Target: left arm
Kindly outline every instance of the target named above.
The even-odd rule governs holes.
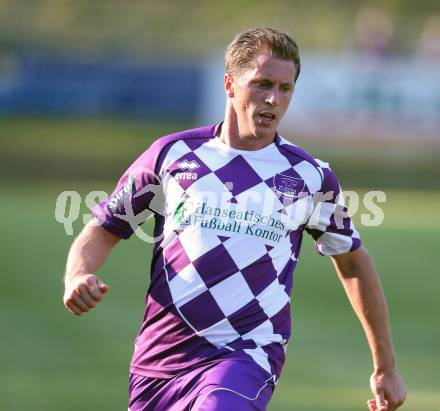
[[[395,355],[390,331],[388,311],[383,291],[377,274],[371,259],[365,249],[362,247],[352,252],[332,256],[332,260],[351,304],[359,319],[364,329],[370,348],[373,359],[374,371],[370,379],[370,383],[375,399],[367,401],[370,411],[394,411],[404,402],[406,395],[406,390],[395,365]]]

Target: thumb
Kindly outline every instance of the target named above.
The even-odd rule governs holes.
[[[379,411],[387,411],[388,409],[387,404],[386,404],[383,391],[379,391],[375,396],[377,409]]]
[[[376,401],[373,399],[371,399],[367,401],[367,404],[369,411],[376,411],[377,409],[376,405]]]
[[[103,283],[101,279],[98,279],[98,284],[99,290],[103,293],[105,293],[109,290],[109,286],[107,284]]]

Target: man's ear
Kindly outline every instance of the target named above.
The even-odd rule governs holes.
[[[234,79],[229,73],[225,73],[224,78],[224,86],[227,97],[232,98],[234,97]]]

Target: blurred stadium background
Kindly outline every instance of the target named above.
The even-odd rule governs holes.
[[[143,313],[143,296],[147,286],[150,249],[136,237],[120,245],[100,272],[113,289],[99,308],[80,319],[67,314],[62,305],[62,278],[67,250],[73,239],[53,215],[58,194],[67,190],[79,192],[83,200],[73,232],[78,234],[89,211],[83,199],[92,190],[110,191],[122,172],[155,138],[185,128],[222,119],[224,100],[222,89],[223,49],[237,31],[261,25],[274,25],[291,33],[300,44],[303,66],[291,108],[283,123],[282,134],[333,166],[346,190],[383,190],[387,197],[384,223],[377,227],[362,227],[359,214],[368,212],[362,205],[355,217],[362,236],[379,269],[389,303],[398,362],[409,392],[406,410],[435,411],[440,410],[440,355],[438,250],[440,229],[440,7],[438,1],[387,0],[383,1],[231,1],[215,2],[164,0],[160,1],[0,0],[0,212],[2,216],[0,298],[0,409],[14,411],[126,409],[127,370],[135,334]],[[329,260],[316,256],[309,238],[303,246],[302,263],[297,267],[293,300],[294,331],[283,376],[269,409],[273,411],[356,411],[366,409],[371,362],[363,333],[346,300]]]

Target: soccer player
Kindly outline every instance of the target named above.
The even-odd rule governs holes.
[[[238,34],[227,47],[224,86],[227,99],[224,122],[170,135],[160,138],[133,163],[120,179],[113,194],[94,209],[95,219],[85,227],[71,247],[66,267],[64,304],[73,314],[80,315],[95,307],[109,289],[95,273],[121,238],[128,239],[150,215],[155,221],[150,287],[147,294],[145,315],[137,337],[130,369],[129,394],[129,411],[164,410],[178,411],[187,410],[265,410],[280,376],[291,332],[290,299],[294,270],[299,257],[302,236],[305,231],[314,237],[318,253],[331,257],[351,303],[363,326],[372,352],[374,371],[370,380],[374,398],[368,401],[369,410],[391,411],[399,407],[405,399],[405,389],[396,367],[385,300],[376,272],[344,207],[337,178],[327,164],[317,160],[279,135],[276,130],[289,105],[300,70],[300,60],[296,43],[286,34],[272,28],[259,28]]]

